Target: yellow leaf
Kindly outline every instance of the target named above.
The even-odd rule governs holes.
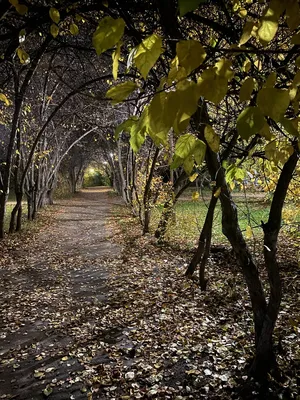
[[[74,36],[78,35],[79,31],[79,30],[78,26],[74,23],[73,22],[70,26],[70,33]]]
[[[251,68],[251,62],[250,60],[246,60],[243,65],[243,71],[245,72],[249,72],[249,71]]]
[[[25,5],[21,4],[17,4],[15,7],[17,12],[21,15],[23,16],[24,15],[28,12],[28,7]]]
[[[247,239],[249,239],[253,237],[253,234],[251,226],[248,225],[246,229],[246,231],[245,235]]]
[[[144,79],[146,79],[148,74],[150,70],[154,65],[163,51],[162,46],[162,39],[157,34],[153,34],[142,41],[142,42],[136,49],[133,59],[137,68],[140,72]]]
[[[199,94],[215,104],[219,104],[226,94],[228,89],[228,83],[227,79],[221,76],[217,75],[215,69],[211,67],[204,71],[198,80],[197,84],[199,89]]]
[[[259,91],[257,98],[257,104],[260,109],[264,115],[271,117],[276,123],[284,114],[289,105],[290,101],[289,94],[288,90],[283,89],[269,88],[264,88]]]
[[[102,19],[93,35],[93,40],[92,38],[93,45],[98,55],[115,46],[120,40],[124,34],[125,24],[124,20],[122,18],[116,19],[112,19],[114,18],[108,16]]]
[[[199,174],[197,173],[195,173],[189,177],[190,182],[194,182],[197,178]]]
[[[261,42],[264,46],[266,45],[273,39],[277,32],[279,20],[280,15],[283,13],[285,7],[284,3],[280,0],[271,0],[268,8],[265,14],[260,21],[260,26],[257,33],[259,38]]]
[[[254,79],[251,77],[247,77],[249,78],[246,78],[242,85],[240,90],[239,97],[240,101],[246,101],[250,100],[254,87]]]
[[[207,142],[207,143],[213,152],[214,151],[216,154],[219,150],[220,144],[220,137],[216,134],[214,130],[210,125],[206,125],[204,131],[204,135]]]
[[[171,128],[173,123],[176,119],[176,109],[174,105],[176,101],[172,98],[177,95],[173,92],[166,92],[162,91],[154,96],[149,106],[148,115],[149,113],[149,134],[152,139],[156,145],[162,144],[166,145],[167,143],[168,134]],[[180,108],[180,102],[176,105]]]
[[[214,193],[214,197],[217,198],[220,196],[221,192],[221,187],[219,187],[219,189],[218,187]]]
[[[196,191],[192,193],[192,200],[194,201],[198,200],[200,196],[199,194],[200,193]]]
[[[174,117],[172,122],[175,133],[178,134],[185,130],[188,126],[191,117],[196,111],[198,106],[198,102],[201,95],[198,89],[198,86],[194,82],[187,80],[183,80],[177,90],[174,92],[170,92],[169,105],[170,114]]]
[[[58,36],[59,32],[59,27],[55,24],[51,24],[50,28],[50,32],[53,37],[56,38]]]
[[[22,65],[23,64],[28,63],[30,59],[30,58],[26,51],[19,47],[17,50],[17,54]]]
[[[51,7],[49,11],[49,14],[51,19],[54,23],[58,24],[60,20],[60,15],[59,11],[55,8]]]
[[[137,87],[136,83],[131,81],[127,81],[113,87],[108,90],[106,94],[106,97],[112,99],[112,104],[114,105],[126,99]]]
[[[243,29],[242,35],[239,42],[239,45],[242,45],[246,43],[251,37],[252,30],[254,26],[254,22],[252,21],[246,21],[246,22]]]
[[[15,7],[19,4],[18,0],[9,0],[9,3],[13,5]]]
[[[206,53],[203,47],[198,41],[194,40],[182,40],[177,43],[176,47],[176,51],[178,59],[178,63],[179,67],[183,67],[188,75],[194,70],[202,64],[206,57]]]
[[[118,42],[116,50],[112,53],[113,67],[113,77],[116,81],[117,80],[118,72],[119,61],[121,50],[121,45],[122,45],[121,41],[119,42]]]
[[[9,106],[11,103],[5,94],[1,93],[0,94],[0,101],[4,102],[6,106]]]

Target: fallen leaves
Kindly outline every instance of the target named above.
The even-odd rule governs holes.
[[[5,385],[0,384],[0,398],[11,398],[16,394],[50,397],[55,394],[65,393],[76,398],[138,399],[151,398],[174,399],[216,398],[227,399],[238,398],[240,382],[247,380],[246,367],[253,352],[253,327],[250,303],[243,279],[229,250],[225,249],[212,253],[209,262],[209,289],[203,294],[194,282],[183,277],[190,254],[157,247],[151,236],[141,236],[136,221],[124,216],[126,229],[122,231],[112,219],[111,223],[115,229],[115,240],[124,248],[118,257],[101,257],[85,253],[86,245],[83,240],[77,244],[76,253],[62,252],[56,240],[60,241],[64,225],[52,227],[53,237],[45,243],[40,237],[35,239],[35,250],[28,244],[22,254],[22,242],[18,245],[19,253],[14,256],[8,253],[9,267],[1,269],[0,291],[1,335],[1,371],[6,378]],[[297,265],[284,257],[281,261],[285,293],[275,336],[276,341],[283,346],[284,354],[279,355],[278,360],[285,377],[284,383],[271,382],[270,393],[297,396],[297,359],[300,347],[298,318],[299,304],[298,292],[299,276]],[[20,380],[25,370],[29,372],[23,389]],[[253,383],[250,392],[252,397],[261,389]]]

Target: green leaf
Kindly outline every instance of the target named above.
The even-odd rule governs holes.
[[[204,131],[204,135],[207,142],[207,143],[213,152],[214,151],[216,154],[219,150],[220,144],[220,137],[216,134],[214,130],[210,125],[206,125]]]
[[[206,53],[202,45],[198,41],[194,40],[181,40],[176,45],[176,49],[178,60],[179,66],[185,69],[187,76],[194,70],[202,64],[206,57]]]
[[[148,74],[150,70],[154,65],[163,51],[162,46],[162,39],[158,35],[154,34],[141,41],[142,42],[136,49],[133,59],[136,66],[140,72],[144,79],[146,79]]]
[[[240,101],[246,101],[250,100],[254,87],[254,79],[251,77],[247,77],[249,78],[246,78],[242,85],[240,90],[239,97]]]
[[[198,80],[197,84],[199,89],[199,94],[215,104],[219,104],[226,94],[228,89],[228,80],[224,77],[217,75],[215,69],[211,67],[204,71],[201,76]]]
[[[125,121],[119,125],[117,127],[115,130],[115,139],[118,140],[119,138],[120,133],[123,131],[130,132],[134,124],[138,121],[138,117],[134,116],[132,116]]]
[[[74,36],[78,35],[79,34],[79,30],[78,26],[74,23],[73,22],[70,26],[70,33]]]
[[[59,11],[55,8],[51,7],[53,8],[50,8],[49,13],[51,20],[56,24],[58,24],[60,20],[60,15]]]
[[[196,9],[200,3],[204,3],[207,1],[205,0],[180,0],[178,1],[179,7],[179,11],[180,17],[184,16],[187,13]]]
[[[58,36],[59,32],[59,27],[55,24],[51,24],[50,28],[50,32],[53,37],[56,38]]]
[[[118,76],[118,71],[119,61],[121,50],[121,45],[122,45],[121,41],[119,42],[118,42],[116,50],[112,53],[113,67],[113,76],[116,81]]]
[[[106,98],[108,98],[112,99],[112,104],[114,105],[124,100],[138,87],[136,83],[131,81],[127,81],[119,84],[109,89],[106,94]]]
[[[122,18],[116,19],[111,18],[113,17],[107,16],[101,20],[96,30],[93,35],[92,43],[98,55],[115,46],[120,40],[124,34],[125,24],[124,20]]]
[[[290,99],[288,90],[272,88],[264,88],[259,91],[257,98],[257,104],[263,114],[270,117],[277,122],[284,114],[290,103]]]
[[[258,133],[263,127],[265,123],[265,119],[262,113],[258,107],[247,107],[240,113],[237,119],[237,130],[239,134],[243,139],[248,140],[252,136]]]

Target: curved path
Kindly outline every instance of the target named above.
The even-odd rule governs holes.
[[[73,353],[77,355],[80,347],[84,353],[84,344],[94,335],[107,300],[106,279],[109,273],[108,268],[109,260],[118,256],[120,248],[109,240],[111,233],[107,227],[106,218],[110,215],[112,203],[116,201],[109,189],[105,188],[84,189],[72,199],[59,201],[55,206],[58,210],[54,217],[28,246],[16,245],[9,249],[9,256],[0,272],[0,399],[42,399],[46,397],[53,399],[88,399],[88,393],[83,384],[84,368],[84,355],[72,358]],[[105,361],[105,353],[98,354],[96,349],[93,353],[97,363]],[[114,340],[114,331],[106,333],[106,340]]]

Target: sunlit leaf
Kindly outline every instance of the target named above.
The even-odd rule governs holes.
[[[194,201],[198,200],[200,196],[198,191],[194,191],[192,194],[192,200]]]
[[[121,50],[121,42],[122,41],[118,42],[116,50],[112,53],[113,67],[113,76],[116,81],[118,76],[118,71],[119,61]]]
[[[199,90],[199,94],[215,104],[219,104],[221,100],[225,97],[228,89],[228,80],[221,76],[217,75],[214,68],[210,68],[205,70],[200,77],[197,82]]]
[[[277,32],[279,21],[280,16],[283,12],[285,7],[284,3],[280,0],[271,0],[268,8],[265,14],[260,21],[260,26],[257,32],[259,39],[263,45],[266,45],[273,39]]]
[[[1,93],[0,94],[0,101],[4,102],[6,106],[9,106],[11,103],[5,94]]]
[[[219,187],[219,189],[218,187],[214,193],[214,197],[217,198],[220,196],[221,192],[221,187]]]
[[[204,131],[204,135],[207,142],[207,143],[211,149],[213,151],[217,153],[219,151],[220,143],[220,137],[216,134],[214,130],[210,125],[206,125]]]
[[[242,45],[246,43],[251,37],[251,34],[254,26],[254,22],[252,21],[246,21],[246,22],[243,29],[242,35],[240,39],[239,44]]]
[[[106,98],[110,98],[112,100],[112,104],[114,105],[124,100],[137,88],[137,84],[136,83],[131,81],[126,81],[128,82],[124,82],[112,87],[108,90],[106,94]]]
[[[246,228],[246,232],[245,235],[247,239],[249,239],[253,237],[253,234],[251,226],[248,225]]]
[[[124,34],[125,24],[124,20],[122,18],[116,19],[111,18],[113,17],[107,16],[100,21],[96,30],[93,35],[93,45],[98,55],[115,46],[120,40]]]
[[[177,43],[176,47],[176,51],[178,59],[178,64],[185,69],[187,75],[189,75],[191,72],[202,64],[206,57],[206,53],[202,45],[198,41],[194,40],[182,40]]]
[[[149,72],[156,62],[163,51],[162,46],[162,40],[160,36],[153,34],[142,41],[142,43],[137,47],[133,57],[134,62],[144,79],[146,79]]]

